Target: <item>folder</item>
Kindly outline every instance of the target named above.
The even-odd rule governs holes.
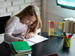
[[[11,42],[12,45],[14,49],[17,53],[21,53],[31,51],[32,49],[28,44],[26,41],[18,41],[14,42]]]

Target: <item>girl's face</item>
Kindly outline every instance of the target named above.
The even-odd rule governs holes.
[[[34,15],[32,16],[28,15],[26,16],[22,19],[21,20],[22,23],[27,25],[31,25],[32,24],[36,21],[36,17]]]

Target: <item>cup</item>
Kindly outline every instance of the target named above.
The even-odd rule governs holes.
[[[66,47],[70,47],[71,45],[71,37],[69,38],[65,38],[64,41],[63,46]]]

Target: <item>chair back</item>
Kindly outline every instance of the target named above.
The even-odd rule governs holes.
[[[10,17],[11,16],[2,16],[4,17],[0,17],[0,34],[5,32],[5,26],[4,26],[7,21]]]

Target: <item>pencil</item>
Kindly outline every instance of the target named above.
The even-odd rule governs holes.
[[[22,37],[26,42],[26,40],[22,35]]]
[[[68,45],[69,45],[68,41],[63,33],[62,34],[62,35],[67,44]]]

